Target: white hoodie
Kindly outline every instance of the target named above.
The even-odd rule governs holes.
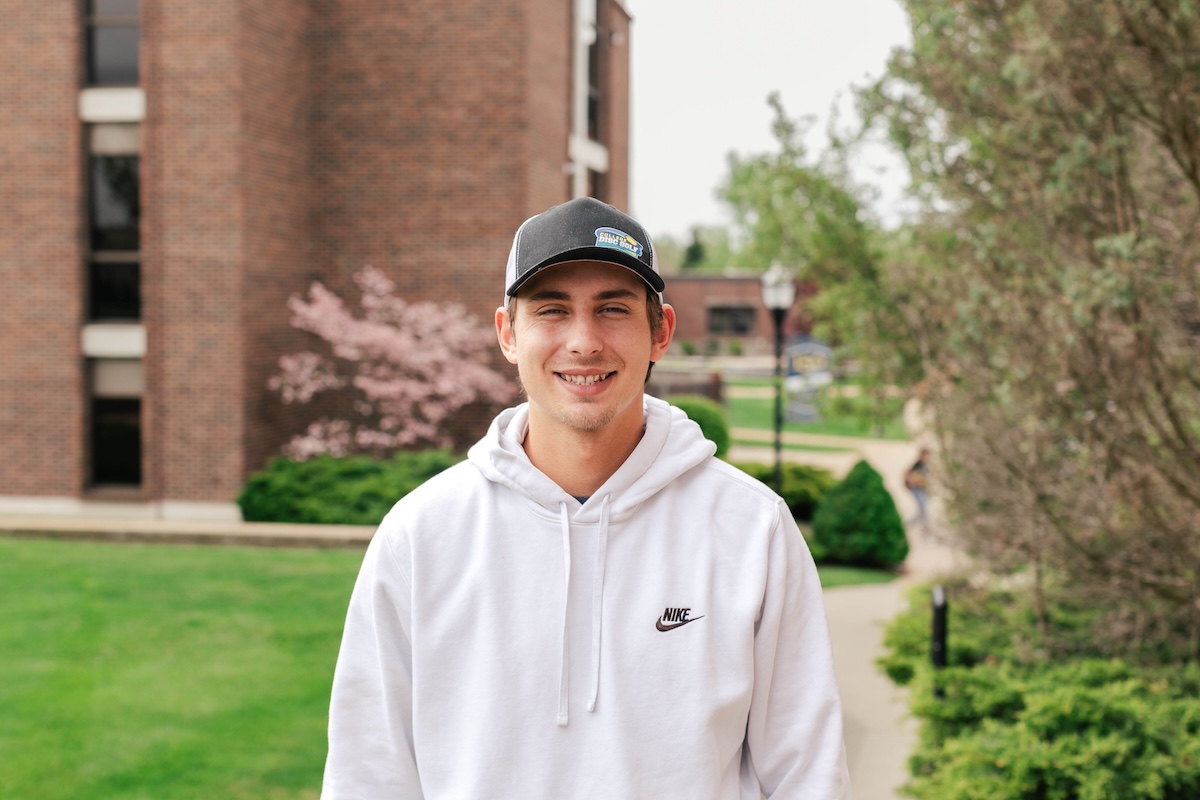
[[[809,551],[782,501],[763,485],[713,456],[714,447],[681,411],[647,395],[645,435],[629,459],[582,505],[529,463],[521,445],[529,422],[526,405],[503,412],[464,462],[444,472],[396,503],[370,544],[351,600],[333,686],[323,800],[442,798],[758,800],[759,796],[821,800],[849,797],[840,706],[818,578]]]

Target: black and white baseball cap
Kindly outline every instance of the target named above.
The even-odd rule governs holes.
[[[525,221],[517,231],[507,263],[505,301],[516,293],[524,283],[544,269],[561,263],[584,260],[607,262],[625,267],[634,272],[657,293],[660,303],[665,284],[660,274],[649,235],[638,222],[615,208],[594,198],[586,197],[575,199],[554,207]]]

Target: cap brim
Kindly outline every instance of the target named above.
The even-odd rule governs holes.
[[[511,297],[529,280],[548,268],[568,262],[593,261],[613,264],[627,268],[637,274],[651,289],[660,294],[664,291],[665,283],[661,276],[638,259],[609,247],[584,247],[561,253],[537,265],[515,280],[506,290],[506,296]]]

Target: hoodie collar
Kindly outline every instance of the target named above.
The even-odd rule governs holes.
[[[573,510],[572,520],[582,523],[600,521],[602,498],[610,498],[611,507],[608,511],[613,521],[619,520],[682,474],[714,455],[715,445],[703,437],[699,427],[680,410],[655,397],[647,395],[642,399],[646,427],[645,434],[627,459],[582,506],[530,462],[522,446],[529,424],[528,403],[506,410],[496,417],[486,435],[469,450],[468,458],[489,480],[505,486],[546,510],[547,514],[556,517],[560,514],[559,504],[565,501]]]

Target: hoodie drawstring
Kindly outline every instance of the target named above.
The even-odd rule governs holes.
[[[560,519],[563,542],[564,572],[565,581],[564,592],[561,663],[560,668],[560,687],[557,723],[560,726],[567,726],[569,718],[568,710],[569,678],[569,596],[571,561],[570,528],[568,509],[566,502],[560,502]]]
[[[598,695],[600,666],[601,632],[603,609],[603,592],[607,542],[609,525],[610,497],[605,495],[601,510],[601,521],[596,548],[596,556],[594,568],[592,608],[592,684],[590,701],[588,705],[589,712],[594,712]]]
[[[597,702],[599,687],[602,621],[603,615],[603,593],[610,511],[610,497],[605,495],[601,508],[601,519],[596,546],[593,581],[591,630],[591,688],[588,711],[594,712]],[[557,722],[558,726],[566,726],[569,721],[569,598],[571,562],[570,521],[567,502],[560,502],[560,520],[563,545],[565,584],[565,593],[563,610],[562,651],[560,670],[560,686]]]

